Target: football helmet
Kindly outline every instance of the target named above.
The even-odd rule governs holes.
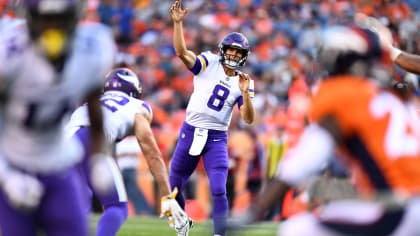
[[[106,75],[106,80],[104,88],[104,92],[111,91],[119,91],[124,93],[132,97],[139,99],[142,93],[142,85],[137,75],[131,70],[127,68],[118,68],[113,70]]]
[[[352,26],[332,26],[324,31],[322,36],[321,47],[319,48],[317,57],[319,62],[328,73],[329,75],[348,74],[363,76],[373,76],[380,80],[389,80],[387,71],[391,69],[391,61],[387,59],[389,56],[389,51],[380,41],[379,37],[372,31],[366,28],[350,25]]]
[[[248,41],[248,39],[242,34],[237,32],[233,32],[226,35],[219,44],[220,59],[221,63],[231,69],[236,69],[237,67],[245,65],[245,63],[247,59],[250,52],[250,47]],[[227,47],[228,48],[236,48],[242,51],[242,57],[238,60],[236,60],[230,56],[226,54]]]
[[[23,6],[25,10],[25,15],[27,22],[30,36],[33,41],[39,42],[40,45],[50,59],[54,59],[62,55],[66,52],[79,20],[81,16],[81,14],[84,4],[84,0],[23,0]]]

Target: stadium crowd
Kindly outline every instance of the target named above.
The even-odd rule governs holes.
[[[273,174],[273,167],[278,162],[277,158],[287,145],[293,145],[305,125],[305,112],[308,105],[307,100],[313,85],[323,74],[315,60],[317,46],[319,46],[321,32],[326,26],[351,20],[356,12],[361,12],[379,19],[392,30],[396,45],[404,51],[420,55],[420,2],[413,0],[340,1],[264,0],[185,0],[184,5],[190,9],[184,33],[188,48],[196,52],[209,50],[215,52],[221,37],[232,31],[242,32],[249,40],[252,51],[243,70],[256,78],[254,104],[257,116],[253,126],[248,126],[239,120],[239,112],[235,109],[229,133],[229,152],[233,171],[238,171],[237,176],[243,177],[239,187],[233,187],[232,191],[239,195],[243,192],[257,192],[264,180]],[[166,161],[169,162],[174,144],[185,116],[185,109],[192,91],[193,74],[189,72],[175,54],[172,41],[172,23],[168,13],[171,1],[133,0],[89,0],[87,20],[101,22],[112,27],[118,46],[117,63],[132,68],[143,82],[143,99],[152,105],[154,113],[152,126],[160,149]],[[419,77],[395,67],[395,76],[402,78],[409,78],[418,87]],[[3,6],[2,11],[12,14],[15,9]],[[210,206],[203,206],[208,210]]]

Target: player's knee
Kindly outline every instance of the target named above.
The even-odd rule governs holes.
[[[181,168],[173,167],[171,167],[169,175],[169,177],[171,181],[182,182],[184,178],[185,179],[186,179],[188,175],[184,172],[186,171]]]
[[[211,193],[213,197],[221,197],[226,195],[226,186],[224,185],[216,185],[211,187]]]

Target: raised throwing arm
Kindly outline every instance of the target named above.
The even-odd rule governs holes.
[[[173,39],[173,43],[176,54],[183,62],[188,68],[192,68],[194,66],[196,59],[195,53],[187,49],[184,37],[183,28],[183,20],[188,12],[188,8],[182,9],[181,7],[182,1],[178,0],[173,3],[170,9],[170,13],[173,23],[173,27],[174,32]]]

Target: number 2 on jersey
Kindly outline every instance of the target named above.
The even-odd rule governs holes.
[[[101,98],[101,102],[103,106],[110,110],[111,112],[115,112],[118,110],[118,106],[122,106],[128,103],[129,101],[129,99],[123,96],[115,95],[111,96],[108,96]]]
[[[415,122],[413,118],[401,102],[395,97],[388,94],[384,94],[372,100],[370,108],[373,115],[378,118],[383,118],[389,115],[389,120],[385,135],[384,145],[386,153],[393,159],[397,159],[404,156],[417,156],[420,151],[420,143],[418,137],[418,130],[409,125]],[[411,128],[410,133],[408,128]]]
[[[211,95],[207,103],[207,106],[212,109],[216,111],[220,111],[222,108],[230,92],[227,88],[220,85],[216,85],[213,90],[212,93],[212,97]]]

